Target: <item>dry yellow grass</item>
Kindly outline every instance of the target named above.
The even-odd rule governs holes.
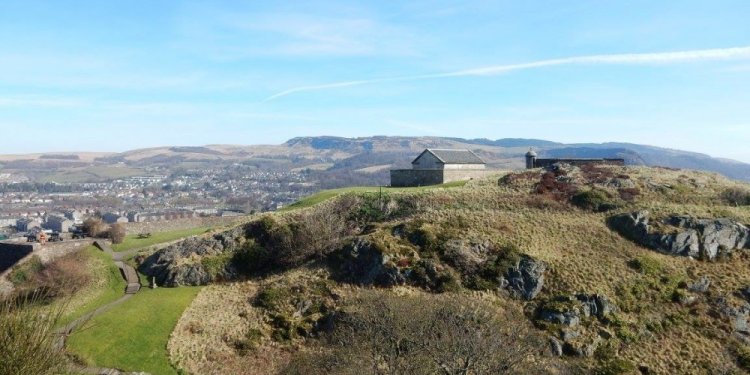
[[[706,374],[722,370],[739,370],[728,348],[730,333],[725,318],[712,314],[711,299],[724,296],[734,305],[742,302],[735,292],[750,285],[750,255],[740,251],[729,261],[712,263],[665,255],[636,245],[610,230],[606,224],[607,217],[615,213],[647,209],[655,219],[675,214],[709,218],[726,217],[750,224],[750,207],[734,207],[723,202],[720,197],[724,189],[748,186],[712,173],[652,168],[608,167],[614,175],[629,175],[627,185],[640,191],[634,202],[619,201],[621,208],[606,214],[582,210],[565,203],[544,199],[530,192],[541,173],[536,171],[536,178],[498,185],[499,176],[471,182],[462,188],[390,194],[408,194],[415,203],[418,212],[414,216],[380,224],[372,236],[391,256],[406,256],[420,250],[405,239],[393,236],[391,230],[395,225],[419,218],[438,230],[449,228],[465,239],[486,240],[498,245],[514,244],[523,252],[549,264],[544,290],[538,299],[579,293],[608,295],[618,306],[632,303],[632,297],[623,291],[653,282],[669,285],[676,280],[692,281],[707,275],[712,281],[708,295],[698,295],[696,303],[688,307],[672,302],[669,297],[670,289],[648,291],[650,299],[642,301],[643,308],[638,311],[624,311],[617,315],[621,325],[634,333],[635,338],[613,339],[617,346],[618,357],[648,368],[651,374]],[[191,372],[208,373],[218,365],[225,372],[255,374],[248,364],[261,361],[268,374],[287,358],[288,352],[272,345],[263,345],[259,352],[265,358],[241,357],[223,341],[222,337],[241,337],[259,315],[248,301],[258,287],[254,282],[206,287],[183,317],[169,344],[173,359]],[[654,260],[662,269],[660,276],[643,275],[629,265],[629,261],[645,257]],[[674,319],[673,325],[661,330],[648,329],[650,323]],[[587,186],[608,191],[617,200],[617,190],[609,183]],[[398,287],[390,291],[397,294],[422,293],[414,288]],[[469,293],[474,298],[504,299],[493,293]],[[357,288],[339,286],[336,293],[356,295]],[[596,359],[587,359],[582,362],[586,368],[597,367]],[[196,325],[205,327],[198,333],[192,332],[190,328]],[[582,177],[574,173],[571,177],[575,180]],[[526,305],[530,311],[536,302]],[[601,324],[593,323],[592,330]],[[617,327],[606,327],[617,332]]]

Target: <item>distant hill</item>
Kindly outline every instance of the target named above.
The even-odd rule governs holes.
[[[492,168],[509,169],[524,168],[523,156],[531,147],[544,157],[611,157],[624,158],[628,164],[701,170],[717,172],[734,179],[750,181],[750,164],[710,156],[698,153],[636,144],[612,142],[602,143],[565,144],[547,140],[511,138],[493,140],[438,137],[420,137],[378,136],[351,138],[327,136],[293,138],[280,145],[237,145],[171,146],[132,150],[121,153],[98,154],[86,153],[66,153],[62,155],[37,154],[33,155],[10,155],[0,156],[4,170],[16,170],[32,178],[69,168],[85,169],[95,167],[119,166],[145,170],[152,167],[181,168],[197,168],[203,166],[230,165],[234,163],[243,163],[265,169],[300,170],[311,169],[317,172],[373,174],[363,180],[357,179],[357,183],[387,184],[387,169],[409,167],[411,160],[424,148],[457,148],[470,149],[482,157]]]

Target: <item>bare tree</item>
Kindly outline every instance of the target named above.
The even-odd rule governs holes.
[[[92,217],[84,221],[83,225],[83,229],[88,236],[95,237],[99,236],[106,231],[106,225],[100,218]]]
[[[112,243],[117,244],[122,243],[126,235],[126,229],[124,225],[120,223],[115,223],[110,226],[108,233],[109,237],[112,241]]]

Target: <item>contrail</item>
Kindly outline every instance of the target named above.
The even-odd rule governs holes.
[[[318,85],[302,86],[289,89],[276,93],[266,98],[262,102],[270,101],[299,92],[318,91],[346,87],[391,82],[433,79],[470,76],[490,76],[502,74],[514,71],[564,65],[604,65],[670,64],[716,60],[750,59],[750,46],[743,47],[669,52],[599,55],[580,56],[536,61],[526,63],[490,66],[442,73],[348,81],[336,82]]]

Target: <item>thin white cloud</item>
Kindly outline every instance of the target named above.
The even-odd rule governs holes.
[[[597,55],[570,57],[566,58],[543,60],[526,63],[491,66],[443,73],[385,78],[337,82],[325,84],[295,87],[276,93],[264,99],[263,102],[274,100],[294,93],[326,90],[344,87],[400,81],[409,81],[471,76],[492,76],[516,71],[564,65],[639,65],[672,64],[705,61],[750,59],[750,46],[745,47],[669,52],[626,54]]]

